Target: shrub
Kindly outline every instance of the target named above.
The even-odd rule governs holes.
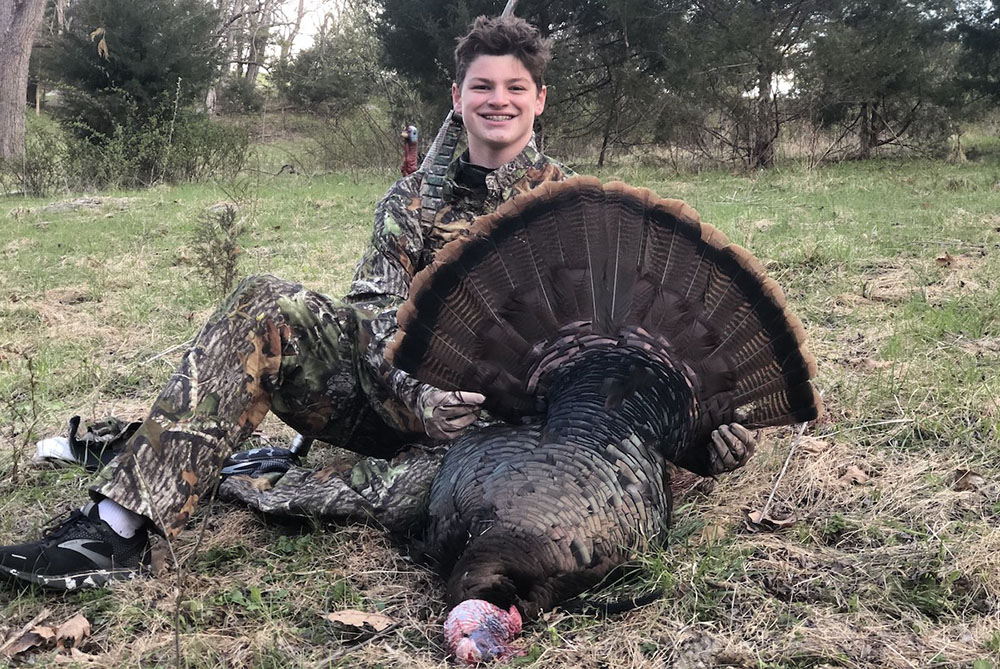
[[[65,183],[64,168],[66,148],[62,133],[56,125],[46,118],[29,115],[26,120],[25,145],[25,152],[22,157],[9,160],[0,168],[0,176],[4,190],[15,190],[29,196],[38,197],[49,194]]]
[[[246,224],[236,204],[224,203],[211,208],[202,215],[191,239],[191,244],[195,257],[195,267],[197,272],[218,295],[225,295],[231,290],[239,269],[239,262],[242,252],[238,239],[246,232]]]
[[[70,141],[68,147],[70,175],[74,186],[81,188],[129,188],[144,187],[161,181],[178,182],[231,177],[243,169],[250,154],[250,133],[239,126],[213,122],[202,114],[181,110],[175,115],[159,114],[145,117],[138,114],[126,116],[123,122],[115,124],[110,135],[93,134]]]
[[[217,102],[219,111],[224,114],[241,114],[261,111],[264,103],[264,97],[254,84],[245,78],[236,76],[231,76],[224,79],[218,89],[218,95]]]

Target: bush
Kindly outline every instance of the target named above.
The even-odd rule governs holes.
[[[218,95],[217,102],[219,111],[224,114],[241,114],[262,111],[264,103],[264,97],[253,83],[242,77],[231,76],[224,79],[218,89]]]
[[[225,203],[211,208],[202,215],[191,239],[191,244],[196,260],[195,266],[198,273],[218,295],[223,296],[229,293],[239,273],[239,261],[242,254],[239,240],[248,228],[236,204]]]
[[[66,147],[62,132],[50,119],[29,115],[26,120],[25,145],[25,154],[20,158],[10,160],[0,168],[3,190],[14,190],[33,197],[39,197],[51,193],[65,183],[64,170]]]
[[[216,75],[221,54],[215,35],[219,11],[207,0],[78,0],[69,4],[67,11],[67,29],[52,40],[49,48],[39,54],[42,75],[56,82],[64,95],[56,114],[77,129],[80,136],[111,135],[131,119],[157,116],[176,102],[183,108],[200,103]],[[107,52],[98,50],[97,37],[104,41]]]
[[[327,170],[358,169],[384,169],[399,165],[402,158],[402,144],[396,133],[386,129],[393,126],[376,109],[363,105],[351,115],[328,119],[318,119],[305,133],[313,144],[316,163]]]
[[[114,125],[110,136],[94,134],[70,141],[68,145],[69,172],[73,185],[79,188],[110,188],[115,189],[145,187],[161,181],[179,182],[231,177],[244,169],[250,153],[250,133],[238,126],[212,122],[203,114],[181,111],[175,116],[156,115],[147,117],[128,115],[122,123]]]

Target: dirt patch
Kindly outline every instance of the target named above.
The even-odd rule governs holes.
[[[953,301],[956,297],[974,293],[984,288],[980,281],[986,275],[982,267],[987,261],[986,251],[976,250],[958,255],[953,255],[949,253],[938,255],[934,261],[942,274],[941,279],[925,288],[926,300],[933,305],[939,305]]]
[[[39,208],[38,211],[46,213],[61,213],[70,211],[91,210],[102,208],[113,208],[120,211],[129,209],[137,198],[91,197],[83,197],[53,203]]]
[[[15,239],[6,244],[3,250],[3,255],[14,257],[16,258],[20,251],[31,248],[37,244],[36,240],[28,238],[18,238],[20,239]]]
[[[38,314],[46,329],[46,336],[50,338],[63,339],[85,339],[96,338],[110,341],[117,330],[112,326],[104,305],[90,290],[88,286],[81,285],[57,288],[46,291],[40,300],[28,303]]]
[[[895,305],[908,301],[916,294],[921,295],[932,305],[954,300],[956,296],[973,293],[981,289],[982,266],[987,260],[986,252],[978,249],[961,254],[941,253],[933,258],[902,261],[886,261],[865,273],[862,296],[841,296],[837,299],[846,306],[860,304],[858,299]],[[939,275],[935,281],[935,269]]]

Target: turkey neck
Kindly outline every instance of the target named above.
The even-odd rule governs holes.
[[[688,448],[696,416],[694,397],[690,383],[681,372],[652,359],[637,348],[619,347],[593,350],[583,353],[573,362],[553,372],[546,391],[547,410],[541,439],[542,443],[571,439],[575,442],[591,443],[598,447],[619,442],[633,435],[647,448],[673,461]]]

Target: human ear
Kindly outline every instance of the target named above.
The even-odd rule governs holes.
[[[545,106],[547,88],[544,84],[540,89],[535,102],[535,116],[539,116],[543,113]]]

